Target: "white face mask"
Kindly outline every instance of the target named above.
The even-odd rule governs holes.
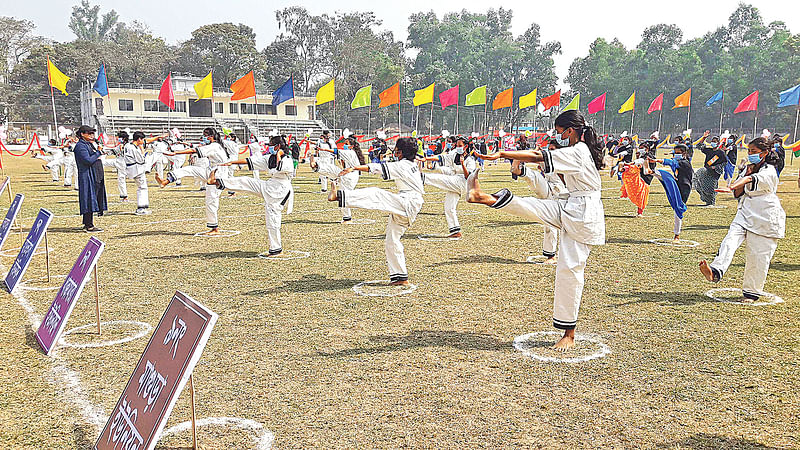
[[[460,155],[464,153],[464,147],[456,147],[456,153]]]
[[[556,135],[555,138],[557,142],[560,147],[565,147],[569,146],[569,139],[563,137],[564,133],[566,130],[560,134]]]

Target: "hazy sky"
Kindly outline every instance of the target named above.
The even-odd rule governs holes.
[[[558,40],[562,45],[562,54],[556,57],[557,74],[562,81],[573,59],[585,55],[591,42],[597,37],[618,38],[629,48],[638,44],[643,28],[656,23],[674,23],[681,27],[685,38],[694,38],[727,23],[728,17],[737,6],[738,0],[699,1],[671,0],[658,2],[619,0],[572,1],[568,2],[515,1],[469,2],[449,0],[427,1],[412,0],[398,1],[351,0],[347,1],[284,1],[228,0],[224,1],[194,0],[89,0],[93,4],[101,4],[101,13],[114,8],[124,21],[141,20],[155,32],[171,43],[187,39],[192,30],[203,24],[218,22],[244,23],[252,27],[257,35],[259,50],[271,42],[277,33],[274,11],[287,6],[301,4],[314,14],[373,10],[383,22],[384,27],[394,32],[396,38],[405,39],[407,34],[408,16],[413,13],[432,9],[441,17],[444,13],[466,9],[475,11],[503,7],[513,10],[512,30],[515,35],[523,33],[532,22],[540,23],[543,41]],[[60,41],[71,40],[74,36],[67,26],[72,6],[80,0],[0,0],[0,14],[33,20],[37,27],[37,33]],[[754,1],[750,2],[760,9],[766,23],[776,20],[783,20],[794,33],[800,32],[800,1]],[[569,9],[558,9],[560,5]]]

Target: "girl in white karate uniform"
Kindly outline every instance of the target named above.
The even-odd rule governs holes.
[[[567,200],[569,197],[569,193],[560,175],[554,172],[544,173],[540,170],[534,170],[526,166],[518,160],[512,161],[511,172],[514,177],[521,177],[526,181],[536,197],[541,199],[554,200]],[[546,259],[541,263],[546,264],[557,264],[557,258],[558,239],[559,233],[558,228],[544,225],[542,248],[542,254]],[[546,148],[551,152],[560,148],[556,140],[550,140]]]
[[[127,179],[133,179],[137,187],[137,208],[135,212],[136,215],[145,215],[150,214],[149,207],[149,196],[146,175],[152,166],[153,159],[152,155],[145,156],[144,151],[145,145],[164,137],[164,136],[145,138],[145,134],[139,130],[133,133],[131,142],[126,142],[123,146],[122,158],[125,162],[126,170],[125,175]]]
[[[743,242],[746,242],[745,261],[742,289],[744,302],[751,302],[759,299],[762,294],[771,259],[776,249],[778,240],[784,237],[786,215],[776,194],[779,181],[775,165],[778,161],[778,157],[766,139],[760,136],[748,144],[748,164],[746,170],[740,173],[738,179],[731,185],[730,190],[739,201],[737,211],[729,230],[721,244],[716,258],[709,265],[706,260],[700,261],[700,271],[708,281],[719,282],[731,263],[735,252]],[[728,191],[726,188],[718,191]]]
[[[502,158],[542,164],[544,173],[561,174],[569,195],[567,199],[557,199],[517,198],[506,188],[492,195],[481,191],[477,181],[477,170],[467,180],[470,188],[468,202],[479,203],[559,229],[560,238],[555,278],[553,324],[555,328],[564,330],[564,335],[553,347],[559,351],[565,351],[574,346],[574,335],[584,283],[584,270],[592,246],[605,244],[605,229],[604,212],[600,194],[601,182],[599,171],[602,167],[602,148],[598,141],[596,131],[585,123],[583,116],[574,110],[561,113],[555,120],[556,139],[563,148],[556,150],[502,151],[489,155],[478,155],[481,159],[494,160]]]
[[[248,147],[250,157],[263,156],[264,149],[255,136],[251,136],[249,140]],[[260,171],[256,169],[252,170],[252,175],[254,179],[260,179]]]
[[[355,189],[360,177],[360,172],[352,172],[340,177],[339,174],[343,168],[345,169],[363,165],[365,164],[365,159],[356,138],[348,136],[344,141],[341,149],[328,150],[322,147],[318,147],[318,151],[322,153],[331,152],[336,159],[332,161],[327,158],[323,159],[315,159],[313,155],[310,158],[310,164],[311,168],[325,178],[337,180],[341,188],[347,190],[351,190]],[[350,207],[342,207],[342,222],[345,223],[352,221],[352,212]],[[342,167],[338,167],[334,161],[337,160],[341,162]]]
[[[445,191],[444,211],[449,230],[449,238],[457,238],[462,236],[461,229],[456,210],[460,198],[466,199],[467,193],[467,178],[477,167],[477,162],[467,149],[466,140],[462,137],[457,137],[455,141],[455,148],[450,151],[441,153],[437,156],[424,158],[427,161],[438,161],[441,165],[441,173],[422,173],[423,183]]]
[[[330,137],[330,133],[328,130],[324,130],[321,135],[316,144],[317,152],[316,159],[317,157],[317,162],[326,162],[333,163],[334,159],[331,153],[335,147],[335,143],[333,143]],[[321,192],[327,192],[328,179],[325,175],[320,175],[319,180],[321,187]],[[321,150],[329,150],[327,151],[319,151]]]
[[[167,179],[162,179],[156,174],[156,180],[162,188],[173,182],[187,176],[193,177],[206,183],[212,170],[217,170],[216,178],[227,178],[229,174],[229,166],[223,165],[236,159],[234,154],[232,158],[219,143],[219,134],[214,128],[204,128],[202,140],[203,145],[197,148],[172,152],[167,154],[169,156],[189,154],[194,154],[197,158],[197,165],[192,165],[175,169],[167,174]],[[219,235],[218,213],[220,192],[213,184],[205,188],[205,212],[208,230],[205,235]]]
[[[382,211],[389,214],[386,228],[385,249],[391,285],[408,285],[408,275],[403,245],[400,240],[405,231],[413,224],[424,202],[424,188],[421,175],[416,161],[417,147],[415,140],[411,138],[399,138],[395,148],[395,154],[400,161],[392,162],[371,163],[345,169],[338,175],[343,176],[355,171],[366,172],[381,176],[385,180],[394,180],[399,193],[394,193],[375,187],[363,188],[351,190],[337,189],[335,183],[331,182],[331,189],[328,197],[328,201],[338,201],[340,207],[350,207]]]
[[[57,141],[54,139],[50,139],[46,148],[40,148],[40,154],[33,154],[35,159],[39,159],[45,162],[42,166],[44,169],[49,171],[53,182],[57,182],[60,180],[59,167],[54,164],[51,167],[50,163],[57,160],[59,161],[63,161],[63,151],[62,147],[57,145]]]

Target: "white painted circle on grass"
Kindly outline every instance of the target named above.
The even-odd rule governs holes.
[[[348,221],[342,221],[342,224],[349,225],[363,225],[374,224],[375,220],[371,219],[359,218],[355,219],[352,219]]]
[[[576,347],[588,344],[597,349],[590,354],[574,357],[563,357],[547,356],[539,353],[535,350],[550,350],[554,341],[562,336],[562,333],[555,331],[540,331],[516,337],[513,344],[514,347],[525,355],[535,360],[552,363],[575,363],[584,362],[604,357],[612,352],[610,347],[602,341],[599,337],[595,335],[576,333],[575,336]],[[529,341],[534,341],[542,338],[548,338],[548,342],[543,346],[532,346],[526,345]]]
[[[557,264],[543,263],[549,258],[543,255],[531,255],[526,258],[526,263],[539,264],[539,265],[555,267],[556,265]]]
[[[115,327],[122,326],[133,327],[135,330],[132,335],[123,338],[110,340],[105,340],[80,344],[81,343],[71,343],[66,340],[67,336],[83,330],[96,330],[96,323],[85,325],[70,329],[63,334],[59,342],[63,347],[80,348],[92,348],[112,346],[132,341],[145,336],[154,328],[151,325],[143,322],[122,320],[114,320],[116,321],[101,322],[101,332],[107,327]]]
[[[706,296],[712,299],[720,302],[736,304],[748,306],[763,306],[779,304],[785,302],[782,298],[774,294],[764,292],[760,294],[759,300],[748,302],[739,301],[731,297],[719,296],[724,293],[734,293],[738,294],[737,298],[743,298],[742,290],[738,288],[716,288],[705,292]]]
[[[447,235],[420,234],[422,235],[418,235],[418,239],[425,241],[456,241],[461,239],[461,237],[451,237]]]
[[[60,284],[55,286],[29,286],[28,283],[35,281],[46,281],[48,277],[44,276],[39,277],[23,281],[24,282],[19,283],[18,288],[24,290],[39,291],[43,291],[58,290],[61,286]],[[64,279],[67,277],[64,275],[51,275],[51,279]]]
[[[274,442],[274,434],[260,423],[253,420],[234,417],[210,417],[196,420],[196,427],[210,427],[208,426],[235,428],[251,432],[253,435],[253,440],[254,448],[258,450],[266,450],[271,449]],[[184,421],[163,431],[160,438],[184,432],[191,430],[191,421]]]
[[[715,205],[707,205],[701,206],[698,208],[711,209],[726,209],[727,207],[727,205],[713,204]]]
[[[219,234],[211,235],[206,232],[201,232],[193,234],[196,237],[208,237],[212,238],[231,237],[240,234],[240,231],[236,230],[223,230],[219,229]]]
[[[16,248],[12,248],[4,250],[0,253],[1,256],[10,257],[15,257],[18,255],[20,248],[18,247]],[[45,254],[44,245],[40,245],[33,253],[33,256]],[[54,251],[53,247],[48,247],[47,253],[49,253]]]
[[[378,297],[390,297],[409,294],[415,291],[418,285],[412,284],[397,286],[389,286],[390,280],[371,280],[358,283],[351,289],[356,293],[363,296]]]
[[[478,215],[481,213],[478,211],[467,210],[463,211],[457,211],[457,215],[464,216],[471,216]]]
[[[293,213],[299,213],[297,214],[308,213],[319,213],[333,211],[339,211],[339,209],[337,208],[325,208],[323,209],[311,210],[297,211],[293,211]]]
[[[701,245],[699,242],[691,240],[686,240],[680,239],[677,243],[672,240],[674,239],[664,238],[657,238],[649,240],[649,242],[659,245],[665,246],[669,246],[681,248],[692,248],[697,247]]]
[[[660,213],[656,212],[646,212],[641,216],[644,218],[657,217],[661,215]],[[628,212],[623,213],[623,215],[633,217],[637,217],[637,213],[632,211],[628,211]]]
[[[311,254],[310,252],[295,250],[286,250],[276,255],[271,256],[266,252],[260,253],[258,256],[259,258],[269,260],[286,260],[301,259],[308,258]]]

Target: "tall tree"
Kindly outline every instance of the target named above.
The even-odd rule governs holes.
[[[71,17],[69,23],[69,27],[78,39],[90,41],[103,41],[109,39],[111,33],[119,18],[118,14],[113,9],[101,16],[99,5],[92,6],[88,0],[82,0],[81,4],[73,7]]]

